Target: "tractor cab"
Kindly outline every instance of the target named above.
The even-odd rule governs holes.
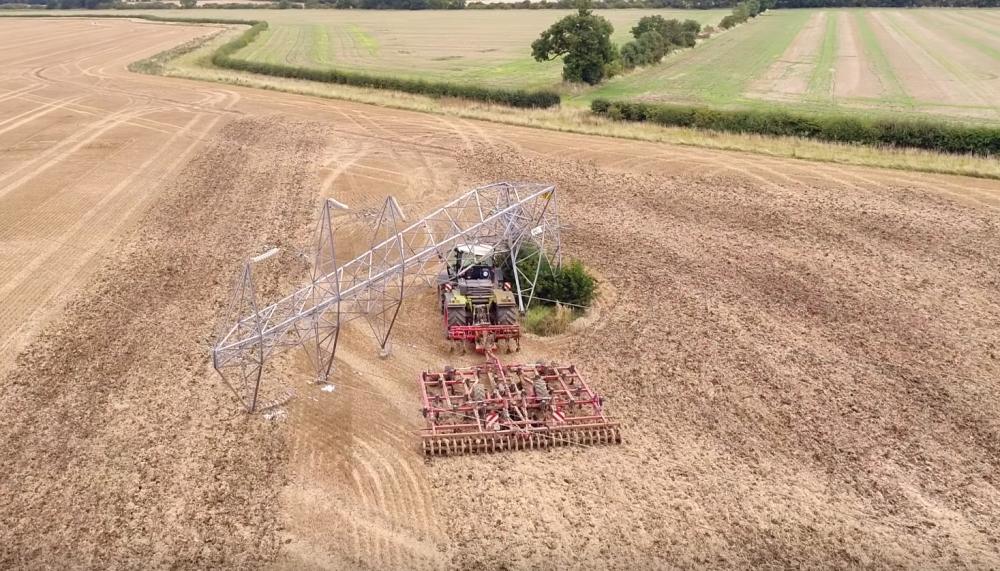
[[[454,248],[450,254],[447,265],[449,278],[463,278],[469,280],[488,280],[496,284],[499,272],[494,263],[494,252],[492,247],[481,245],[461,245]]]

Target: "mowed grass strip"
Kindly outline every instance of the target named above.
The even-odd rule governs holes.
[[[320,69],[284,64],[275,64],[243,59],[234,56],[253,43],[268,27],[267,21],[259,21],[237,37],[220,46],[211,56],[210,61],[216,67],[271,76],[378,89],[399,91],[429,96],[466,99],[521,108],[546,108],[560,105],[560,95],[552,90],[507,89],[420,79],[410,79],[393,76],[331,69]]]
[[[818,100],[832,101],[833,95],[833,81],[838,43],[838,12],[830,12],[827,17],[825,33],[807,91],[809,98]]]
[[[1000,20],[995,23],[990,22],[990,18],[984,18],[984,14],[989,14],[989,11],[977,11],[980,13],[976,13],[965,11],[948,11],[947,15],[954,20],[960,23],[964,29],[972,28],[977,29],[988,35],[1000,40]]]
[[[329,27],[322,25],[312,25],[310,29],[311,51],[310,63],[319,66],[332,66],[334,62],[335,58],[330,46]]]
[[[897,33],[897,37],[905,38],[904,46],[908,47],[911,53],[925,62],[931,64],[927,69],[936,70],[933,76],[940,83],[943,90],[959,95],[965,105],[998,109],[1000,102],[1000,90],[983,82],[982,76],[997,71],[989,57],[982,57],[977,53],[964,48],[952,39],[940,33],[940,25],[925,26],[917,19],[913,11],[885,11],[885,21]]]
[[[376,39],[357,24],[350,24],[348,28],[351,36],[354,40],[355,44],[361,47],[371,57],[379,57],[379,45]]]
[[[862,43],[864,52],[868,61],[874,68],[881,81],[886,94],[883,100],[887,103],[911,109],[914,105],[914,100],[907,92],[903,84],[897,76],[872,27],[870,20],[870,11],[864,10],[856,10],[853,14]]]
[[[1000,64],[1000,27],[994,31],[995,35],[991,36],[978,26],[970,25],[966,19],[958,19],[954,13],[938,12],[923,12],[917,15],[926,26],[932,26],[945,34],[952,40],[988,56],[998,64]]]

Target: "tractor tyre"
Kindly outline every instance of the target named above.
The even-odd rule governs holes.
[[[464,326],[468,324],[468,313],[465,307],[455,307],[451,308],[448,308],[448,327],[459,326]]]
[[[499,325],[516,325],[518,322],[518,312],[516,306],[502,306],[496,308],[496,323]]]

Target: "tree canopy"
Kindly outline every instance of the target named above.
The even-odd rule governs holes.
[[[682,22],[675,19],[667,20],[659,15],[642,17],[631,31],[633,36],[638,39],[647,31],[656,31],[666,43],[679,47],[693,47],[696,42],[697,36],[701,29],[701,25],[695,20],[686,20]]]
[[[700,24],[692,19],[681,22],[675,19],[668,20],[658,15],[644,17],[630,30],[635,40],[622,45],[620,52],[622,69],[630,69],[643,65],[652,65],[660,62],[665,55],[674,49],[691,47],[695,45],[698,33],[702,30]]]
[[[588,6],[581,6],[576,14],[564,17],[542,33],[540,37],[532,43],[532,55],[536,61],[548,61],[564,55],[563,79],[567,81],[597,84],[607,75],[609,65],[615,61],[617,52],[610,39],[613,29],[612,24],[604,18],[594,14]]]

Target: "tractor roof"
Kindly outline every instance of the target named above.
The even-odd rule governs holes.
[[[489,245],[473,244],[463,244],[455,247],[456,250],[463,253],[470,253],[478,258],[489,256],[493,253],[493,247]]]

